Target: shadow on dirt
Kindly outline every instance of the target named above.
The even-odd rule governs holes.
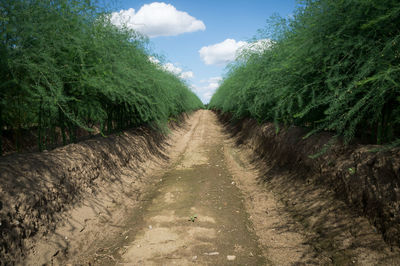
[[[340,143],[335,143],[326,153],[315,159],[311,159],[309,155],[318,153],[330,141],[332,136],[327,133],[318,134],[305,140],[301,138],[307,133],[304,129],[293,127],[283,129],[277,134],[273,124],[258,125],[256,121],[250,119],[234,120],[227,114],[218,114],[219,120],[223,124],[227,134],[233,139],[238,146],[243,145],[251,148],[254,153],[253,164],[259,173],[258,182],[274,193],[285,206],[285,210],[296,222],[278,230],[283,233],[287,231],[296,232],[305,230],[307,242],[327,263],[343,264],[354,263],[355,254],[368,254],[368,251],[383,251],[386,246],[376,231],[380,231],[387,242],[393,245],[399,245],[400,235],[400,214],[399,210],[400,200],[398,190],[400,183],[400,149],[384,152],[373,153],[369,151],[372,146],[355,145],[346,147]],[[383,263],[398,262],[398,256],[394,252],[392,256],[385,256]],[[373,227],[364,219],[360,215],[368,218]]]

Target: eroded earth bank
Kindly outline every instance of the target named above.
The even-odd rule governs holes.
[[[254,149],[245,145],[237,146],[237,142],[219,121],[216,114],[210,111],[201,110],[189,116],[184,124],[171,129],[171,133],[166,139],[161,136],[151,137],[147,131],[131,132],[105,140],[91,140],[34,156],[30,161],[23,155],[7,158],[1,162],[1,178],[7,181],[1,186],[2,192],[0,210],[2,217],[1,232],[3,236],[1,251],[2,259],[30,265],[54,264],[91,265],[300,265],[308,264],[367,265],[400,265],[400,253],[398,249],[385,243],[382,236],[367,219],[359,216],[334,196],[333,192],[314,184],[291,177],[294,171],[266,171],[268,165],[255,159]],[[271,179],[264,175],[275,175]]]

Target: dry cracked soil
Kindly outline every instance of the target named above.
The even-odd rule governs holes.
[[[76,250],[71,249],[62,257],[55,253],[48,264],[77,265],[316,265],[325,264],[348,265],[400,265],[398,250],[387,246],[381,237],[365,219],[359,217],[354,218],[344,205],[331,209],[348,225],[344,230],[336,223],[324,223],[318,227],[313,225],[318,219],[323,220],[328,216],[301,217],[304,208],[308,208],[307,203],[312,202],[313,206],[319,204],[329,211],[329,207],[323,204],[336,201],[332,196],[318,190],[310,190],[309,195],[300,199],[293,190],[282,188],[279,183],[259,183],[259,170],[250,162],[251,152],[244,147],[238,148],[225,132],[212,111],[200,110],[190,116],[184,129],[173,130],[168,151],[170,159],[168,163],[156,165],[147,178],[153,180],[140,188],[140,197],[136,197],[136,203],[119,215],[102,222],[100,226],[92,225],[93,233],[90,240],[86,239],[85,248],[77,242],[84,240],[76,236],[83,233],[79,229],[68,238],[78,243],[70,243]],[[35,254],[28,257],[26,264],[36,264],[41,253],[39,248]],[[298,190],[308,189],[300,185],[285,185]],[[105,236],[100,233],[112,229],[113,233]],[[353,233],[355,227],[364,233],[357,234]]]

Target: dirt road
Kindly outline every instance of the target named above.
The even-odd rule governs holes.
[[[138,265],[188,265],[192,263],[214,265],[222,265],[231,261],[241,265],[264,265],[266,261],[259,246],[253,227],[246,211],[241,193],[233,181],[224,158],[224,144],[222,140],[221,129],[216,123],[216,119],[211,112],[201,111],[196,115],[189,133],[190,137],[183,152],[160,179],[161,180],[143,200],[143,205],[139,207],[139,212],[132,217],[134,224],[126,235],[126,241],[121,242],[113,252],[97,263],[110,264],[109,258],[115,258],[114,263]]]
[[[215,114],[210,111],[201,110],[191,116],[185,130],[179,132],[171,141],[169,151],[170,163],[153,172],[151,178],[154,182],[147,186],[137,199],[138,203],[122,217],[120,222],[112,221],[98,230],[113,228],[114,233],[108,237],[92,241],[93,248],[86,249],[80,253],[76,251],[64,261],[55,263],[110,265],[280,265],[307,264],[334,264],[347,265],[351,264],[374,265],[382,263],[395,265],[400,262],[397,250],[387,246],[365,219],[359,217],[355,219],[343,204],[335,205],[341,208],[331,209],[349,226],[344,227],[327,219],[323,226],[315,227],[310,225],[322,217],[317,213],[312,217],[301,218],[296,208],[309,208],[308,204],[316,205],[336,200],[328,193],[315,190],[310,191],[310,197],[299,198],[291,188],[302,189],[299,185],[286,184],[287,190],[277,184],[260,184],[257,180],[260,174],[250,162],[250,152],[243,147],[239,150],[228,137],[219,123]],[[351,233],[353,227],[358,227],[360,234]]]

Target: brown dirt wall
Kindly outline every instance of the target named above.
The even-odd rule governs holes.
[[[145,171],[145,160],[157,158],[164,160],[168,159],[164,152],[166,145],[166,135],[147,127],[141,127],[105,137],[97,137],[74,144],[39,153],[14,154],[0,158],[0,265],[10,265],[21,262],[27,253],[26,241],[54,232],[58,223],[63,219],[63,213],[80,203],[88,195],[97,195],[99,188],[111,183],[121,183],[121,169],[130,168],[137,172]],[[179,127],[186,118],[182,116],[181,121],[170,125],[171,129]]]
[[[236,139],[236,144],[249,146],[254,152],[256,158],[268,163],[272,167],[267,171],[279,171],[283,168],[295,174],[297,178],[308,183],[312,182],[334,191],[337,197],[345,202],[357,213],[368,218],[371,224],[375,226],[382,234],[386,242],[396,246],[400,246],[400,148],[376,152],[370,151],[380,147],[375,145],[366,145],[356,144],[345,146],[340,141],[330,144],[332,136],[328,133],[319,133],[303,140],[307,132],[305,129],[293,126],[280,129],[278,133],[274,124],[268,123],[260,125],[253,119],[232,120],[230,114],[219,114],[219,119],[225,126],[227,132]],[[317,158],[313,159],[308,156],[319,153],[327,144],[330,148]],[[280,176],[278,175],[261,175],[260,179],[264,179],[268,176]]]

